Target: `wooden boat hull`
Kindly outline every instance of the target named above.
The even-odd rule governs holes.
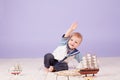
[[[99,70],[100,69],[82,69],[78,72],[82,75],[88,76],[86,75],[89,74],[93,74],[94,77],[94,74],[97,74]]]

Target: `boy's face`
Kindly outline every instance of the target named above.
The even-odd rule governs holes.
[[[74,49],[77,48],[80,44],[82,40],[82,39],[75,36],[72,36],[68,42],[68,45],[70,49]]]

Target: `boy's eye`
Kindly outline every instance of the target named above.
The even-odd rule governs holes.
[[[73,39],[70,40],[73,41]]]
[[[75,41],[75,43],[79,43],[77,42]]]

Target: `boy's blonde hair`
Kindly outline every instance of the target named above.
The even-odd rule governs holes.
[[[83,39],[82,35],[78,32],[73,32],[71,35],[71,37],[75,36],[81,39],[82,40]]]

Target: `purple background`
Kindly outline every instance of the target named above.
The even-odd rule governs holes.
[[[105,56],[109,57],[113,56],[115,57],[120,56],[120,0],[0,0],[0,58],[32,58],[43,57],[43,55],[54,50],[59,43],[62,34],[64,34],[71,24],[75,21],[79,23],[76,31],[78,31],[82,33],[84,39],[81,45],[78,49],[80,50],[82,54],[86,54],[88,52],[94,53],[98,55],[99,56],[105,57]]]

